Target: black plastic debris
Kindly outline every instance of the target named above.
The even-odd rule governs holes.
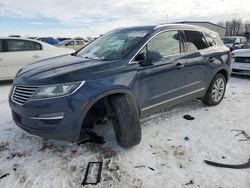
[[[194,183],[191,179],[189,182],[184,185],[190,185],[194,184]]]
[[[155,171],[155,169],[151,167],[149,167],[147,168],[153,171]]]
[[[2,179],[10,175],[11,174],[7,173],[3,175],[0,177],[0,179]]]
[[[87,167],[86,172],[82,183],[83,187],[85,185],[97,185],[100,181],[101,179],[102,165],[104,163],[100,162],[89,162]]]
[[[184,115],[183,118],[187,120],[194,120],[195,118],[190,115]]]
[[[250,136],[243,130],[230,130],[233,131],[240,132],[234,136],[237,136],[242,135],[246,138],[244,139],[239,139],[239,141],[250,141]]]
[[[217,167],[227,168],[238,169],[250,168],[250,158],[247,163],[241,164],[224,164],[211,161],[205,160],[204,160],[206,164],[211,165]]]
[[[105,142],[103,137],[102,136],[98,136],[95,132],[91,131],[87,131],[86,134],[86,138],[85,138],[77,143],[78,146],[82,144],[84,144],[88,142],[99,144],[104,144]]]
[[[137,165],[139,166],[135,166],[134,168],[145,168],[145,165]]]

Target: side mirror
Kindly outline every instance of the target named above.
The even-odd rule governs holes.
[[[139,54],[135,57],[135,61],[138,62],[139,65],[142,66],[147,66],[153,64],[147,60],[146,55],[145,53],[141,53]]]
[[[146,54],[145,53],[141,53],[139,54],[135,57],[135,61],[139,62],[143,61],[146,61]]]

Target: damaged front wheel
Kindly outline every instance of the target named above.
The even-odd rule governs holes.
[[[125,148],[129,148],[140,143],[141,137],[141,128],[137,109],[133,103],[129,102],[128,98],[124,95],[117,95],[111,97],[111,103],[112,109],[114,114],[112,118],[113,125],[117,140],[120,146],[124,147]]]

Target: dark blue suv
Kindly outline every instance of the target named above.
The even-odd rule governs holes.
[[[200,99],[208,105],[218,105],[223,98],[226,88],[226,84],[230,75],[230,68],[231,54],[229,49],[225,47],[217,34],[205,28],[181,24],[167,24],[165,25],[122,28],[109,32],[73,54],[48,59],[28,65],[19,71],[13,83],[9,98],[9,102],[14,120],[18,126],[29,132],[47,138],[73,141],[82,140],[93,126],[109,119],[112,121],[118,143],[123,147],[131,147],[139,143],[141,138],[140,118],[151,114],[164,108],[196,98]]]

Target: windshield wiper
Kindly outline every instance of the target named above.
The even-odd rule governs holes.
[[[101,60],[101,59],[97,57],[95,58],[90,57],[86,56],[84,58],[92,60]]]

